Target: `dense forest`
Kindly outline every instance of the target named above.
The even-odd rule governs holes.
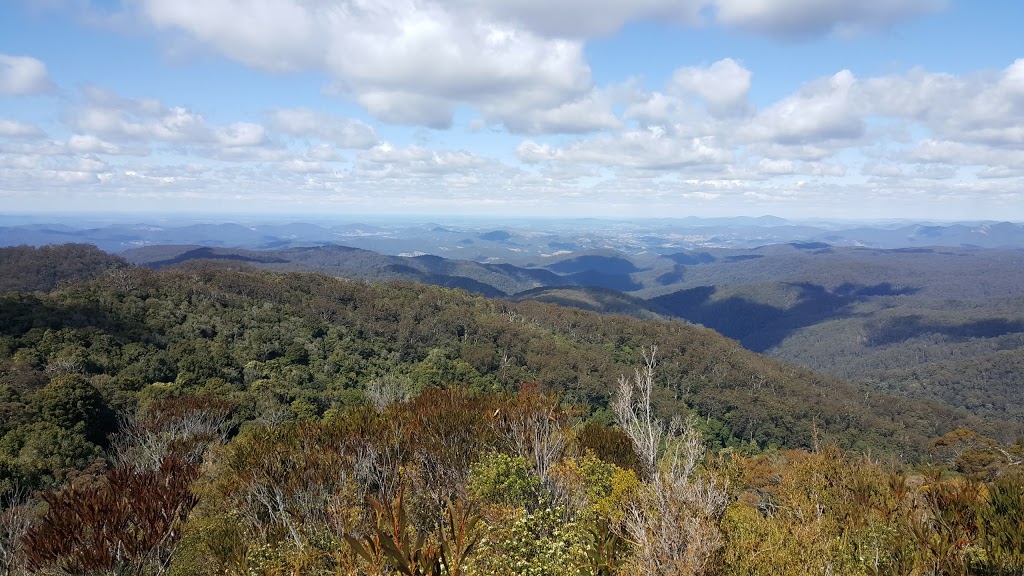
[[[362,281],[404,280],[462,289],[487,296],[555,303],[589,310],[645,318],[678,318],[710,328],[741,343],[747,349],[882,391],[935,401],[989,416],[1019,420],[1024,413],[1024,395],[1014,392],[1023,384],[1012,360],[1024,352],[1024,250],[951,247],[919,247],[888,250],[834,246],[818,242],[769,245],[750,249],[711,248],[683,251],[666,246],[634,255],[608,249],[535,256],[512,265],[422,256],[390,256],[348,247],[320,246],[259,250],[182,246],[151,246],[127,251],[124,256],[133,263],[158,268],[202,261],[221,265],[242,263],[272,271],[315,271]],[[957,373],[983,376],[957,379]]]
[[[194,261],[156,271],[102,258],[81,246],[3,254],[0,264],[15,263],[20,276],[0,302],[0,574],[807,574],[1019,574],[1024,567],[1023,425],[1013,414],[972,413],[928,397],[906,398],[757,355],[708,329],[679,321],[643,320],[536,302],[489,299],[460,290],[405,282],[371,284],[312,273],[280,273],[255,269],[240,261]]]

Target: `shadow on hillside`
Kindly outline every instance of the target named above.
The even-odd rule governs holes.
[[[668,286],[680,283],[684,280],[686,273],[685,266],[681,265],[675,265],[672,270],[673,271],[663,273],[655,278],[655,282],[662,286]]]
[[[639,290],[644,287],[641,283],[635,282],[629,274],[608,274],[589,270],[565,276],[574,284],[583,287],[595,287],[609,289],[624,292],[629,292]]]
[[[679,265],[696,265],[710,263],[717,261],[716,257],[709,253],[705,252],[682,252],[664,256]]]
[[[97,305],[85,304],[65,305],[55,306],[33,295],[21,294],[9,294],[0,298],[0,337],[9,336],[17,338],[34,329],[47,329],[58,330],[66,328],[82,328],[95,327],[119,335],[134,333],[133,328]]]
[[[962,342],[977,338],[994,338],[1008,334],[1024,333],[1024,321],[1001,318],[992,318],[957,324],[948,324],[928,319],[921,315],[909,315],[891,319],[875,327],[869,336],[869,345],[877,347],[900,343],[917,337],[934,334],[953,342]]]
[[[744,255],[738,255],[726,257],[725,260],[726,262],[733,263],[764,258],[764,255],[758,254],[746,254]]]
[[[605,275],[626,275],[640,271],[630,260],[620,257],[593,255],[585,255],[564,260],[548,265],[547,269],[560,274],[577,274],[587,272],[594,272]]]
[[[638,318],[663,318],[668,315],[662,315],[644,300],[623,293],[619,291],[595,287],[570,287],[562,288],[543,287],[522,292],[515,295],[515,300],[524,300],[557,304],[561,306],[573,307],[605,314],[619,314],[632,316]]]
[[[887,283],[872,285],[844,284],[831,291],[820,285],[809,283],[793,283],[785,285],[800,290],[796,304],[788,308],[771,305],[736,296],[712,300],[717,288],[710,286],[688,289],[648,300],[653,304],[676,316],[713,329],[724,335],[737,340],[746,348],[756,352],[765,352],[799,329],[832,319],[850,316],[847,309],[850,305],[874,296],[890,296],[916,293],[917,288],[895,287]]]
[[[285,259],[271,256],[248,256],[243,254],[222,252],[216,251],[216,249],[207,247],[202,247],[185,252],[175,257],[159,261],[148,263],[147,266],[153,269],[159,269],[165,267],[171,266],[192,260],[223,260],[237,262],[265,264],[275,264],[288,263],[289,261]]]

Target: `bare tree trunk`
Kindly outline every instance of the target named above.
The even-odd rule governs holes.
[[[653,387],[656,347],[651,347],[650,351],[644,353],[644,365],[637,369],[632,380],[620,376],[618,393],[613,403],[618,422],[630,438],[648,473],[648,492],[633,502],[625,520],[625,535],[633,542],[636,552],[623,573],[638,575],[677,576],[704,574],[723,543],[719,524],[729,502],[728,485],[711,478],[697,477],[697,469],[705,454],[705,448],[692,416],[684,422],[675,419],[667,428],[663,421],[654,417],[650,398]]]
[[[23,490],[16,490],[0,503],[0,576],[13,576],[26,573],[22,551],[23,546],[21,540],[31,524],[31,512],[26,503],[27,497],[27,492]]]

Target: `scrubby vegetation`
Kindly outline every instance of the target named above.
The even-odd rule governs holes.
[[[236,266],[235,270],[199,267],[160,271],[119,267],[45,293],[10,293],[0,298],[0,573],[122,574],[1017,574],[1024,568],[1021,424],[996,418],[984,419],[931,402],[903,400],[755,355],[708,330],[677,322],[644,321],[531,302],[510,303],[443,288],[409,284],[363,284],[315,274],[278,274]]]

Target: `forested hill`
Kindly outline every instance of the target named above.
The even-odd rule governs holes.
[[[149,247],[126,254],[132,260],[152,267],[262,269],[277,271],[319,271],[362,281],[403,280],[460,288],[488,296],[516,293],[513,299],[546,302],[648,319],[679,316],[739,340],[745,347],[882,392],[943,403],[985,417],[1019,422],[1024,410],[1016,367],[1020,362],[1024,320],[1020,313],[1020,251],[924,249],[886,251],[830,248],[820,244],[765,247],[749,251],[723,250],[677,254],[668,259],[671,274],[658,267],[663,258],[653,255],[634,261],[624,255],[591,253],[557,260],[546,270],[438,258],[434,256],[398,257],[338,246],[261,251],[180,246]],[[125,261],[83,244],[40,248],[0,248],[0,282],[10,290],[47,290],[61,283],[91,278],[114,269],[113,277],[124,276]],[[613,285],[675,282],[679,290],[647,301],[609,288],[568,286],[562,284],[597,280]]]
[[[121,257],[108,254],[89,244],[64,244],[37,248],[26,246],[0,248],[0,294],[15,291],[49,291],[62,282],[67,282],[90,279],[102,274],[108,270],[127,267],[128,263]]]
[[[466,562],[463,574],[650,574],[650,558],[683,557],[679,574],[925,573],[931,567],[979,565],[985,574],[1018,574],[1024,560],[1018,552],[1024,499],[1018,474],[1024,443],[1004,444],[1022,434],[1020,422],[981,418],[935,403],[889,396],[758,355],[710,330],[679,321],[641,320],[542,303],[492,300],[460,290],[403,282],[368,284],[315,273],[276,273],[229,260],[228,267],[118,268],[45,292],[13,292],[0,296],[0,553],[0,573],[247,574],[386,574],[423,562],[434,575],[450,562]],[[970,479],[948,479],[901,464],[925,455]],[[657,345],[656,366],[634,373],[651,345]],[[608,404],[620,375],[627,375],[612,412]],[[667,426],[668,418],[687,414],[681,426]],[[647,397],[660,421],[648,417]]]
[[[675,321],[644,321],[539,303],[490,300],[461,291],[408,283],[366,284],[315,274],[209,269],[162,271],[131,269],[43,294],[8,294],[0,307],[0,385],[6,446],[25,446],[38,428],[37,418],[48,410],[45,404],[67,389],[94,399],[80,423],[70,414],[60,422],[89,442],[102,443],[112,420],[99,414],[130,413],[140,401],[185,393],[213,394],[238,402],[243,420],[275,414],[280,421],[363,402],[363,389],[374,380],[391,379],[412,391],[431,386],[463,385],[482,390],[512,389],[522,382],[537,382],[579,406],[585,416],[608,421],[607,402],[618,375],[632,373],[645,346],[658,345],[656,407],[665,417],[691,411],[699,413],[705,433],[714,444],[810,447],[816,436],[854,450],[908,457],[921,454],[929,439],[964,425],[1006,441],[1019,435],[1021,426],[995,420],[987,422],[937,404],[885,396],[747,351],[710,330]],[[18,449],[2,456],[17,462]]]

